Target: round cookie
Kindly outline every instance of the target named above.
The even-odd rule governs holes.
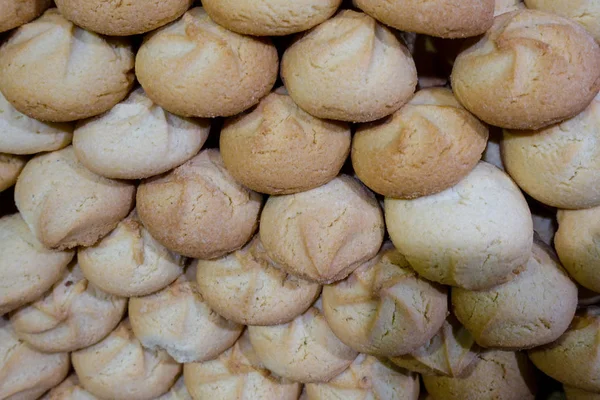
[[[523,269],[530,256],[533,239],[533,228],[531,214],[527,204],[519,189],[509,177],[491,164],[480,162],[470,174],[455,186],[440,193],[412,200],[385,199],[385,215],[390,238],[400,253],[404,255],[412,268],[425,278],[444,284],[472,290],[483,290],[511,280],[517,272]]]
[[[15,188],[15,203],[27,224],[39,240],[47,247],[61,250],[67,248],[92,245],[115,228],[119,221],[127,216],[134,204],[135,188],[133,183],[108,179],[95,174],[85,168],[76,158],[73,148],[69,146],[61,150],[40,155],[29,161],[23,170]]]
[[[343,10],[334,17],[318,26],[288,47],[283,56],[281,67],[281,77],[292,99],[303,109],[315,117],[354,122],[368,122],[390,115],[408,101],[414,92],[417,82],[417,76],[414,62],[408,50],[391,31],[369,16],[352,10]]]
[[[0,361],[0,398],[10,400],[35,400],[42,396],[46,391],[59,384],[68,374],[70,367],[69,353],[57,353],[51,354],[39,352],[17,338],[10,323],[4,319],[0,318]]]
[[[359,354],[350,366],[338,376],[326,383],[311,383],[306,385],[303,400],[334,400],[338,399],[351,400],[375,399],[398,400],[418,400],[420,387],[418,375],[407,371],[398,370],[386,362],[364,354]]]
[[[524,0],[527,7],[531,9],[535,9],[559,15],[563,17],[568,18],[580,24],[598,41],[600,41],[600,3],[595,0],[578,0],[566,2],[558,0]]]
[[[495,5],[494,16],[496,16],[509,12],[520,10],[526,8],[522,0],[495,0]]]
[[[0,192],[5,190],[13,186],[16,182],[20,174],[25,166],[27,162],[27,157],[17,155],[0,153]]]
[[[95,32],[112,36],[127,36],[145,33],[156,29],[180,17],[192,4],[194,0],[164,0],[150,4],[142,0],[129,0],[125,3],[97,0],[55,0],[56,6],[65,17],[80,26]]]
[[[257,357],[264,366],[277,375],[296,382],[306,383],[327,382],[337,376],[349,366],[358,354],[338,339],[328,325],[322,311],[320,299],[315,305],[289,323],[272,326],[248,326],[249,338]]]
[[[74,351],[95,344],[111,332],[121,320],[125,312],[128,299],[108,294],[98,289],[88,282],[77,264],[73,263],[64,272],[60,280],[40,299],[19,309],[11,314],[10,320],[18,337],[37,350],[50,353]]]
[[[536,347],[552,342],[560,337],[565,332],[574,316],[577,306],[577,288],[562,268],[552,249],[537,239],[533,245],[532,254],[524,269],[511,281],[484,291],[471,291],[453,287],[451,296],[454,314],[471,333],[480,346],[509,349],[520,349]]]
[[[45,248],[34,236],[19,213],[1,217],[0,222],[0,275],[2,279],[2,285],[0,285],[0,316],[16,309],[21,306],[36,300],[42,296],[61,276],[74,254],[72,251],[53,251]]]
[[[139,217],[150,234],[166,247],[171,250],[186,256],[203,259],[217,258],[240,248],[249,241],[257,228],[262,196],[244,187],[235,180],[224,167],[222,157],[217,149],[207,149],[167,174],[144,181],[138,188],[137,199],[137,210]]]
[[[577,388],[564,385],[564,389],[566,397],[566,400],[600,400],[600,393],[589,392]]]
[[[179,277],[173,284],[158,292],[144,297],[131,298],[129,304],[129,318],[133,332],[142,344],[149,349],[159,350],[163,349],[178,362],[183,363],[206,361],[214,358],[233,345],[242,332],[243,326],[227,320],[216,313],[206,304],[195,280],[196,268],[190,267],[185,274]]]
[[[62,122],[92,117],[107,111],[124,98],[132,87],[134,79],[134,57],[131,44],[125,39],[118,39],[101,36],[78,27],[60,15],[56,8],[48,10],[38,19],[21,27],[3,43],[0,49],[0,89],[6,98],[18,111],[33,118],[45,121]]]
[[[137,78],[149,97],[156,103],[170,112],[183,116],[210,117],[235,115],[258,103],[260,99],[268,94],[277,79],[278,69],[278,57],[277,50],[270,40],[250,37],[231,32],[213,22],[201,7],[196,7],[185,13],[181,19],[149,35],[144,42],[137,53],[135,70]]]
[[[538,129],[574,116],[585,109],[600,89],[600,48],[591,36],[578,24],[562,17],[534,10],[521,10],[500,15],[494,20],[494,24],[482,38],[459,54],[454,63],[451,77],[452,87],[457,98],[468,110],[487,123],[508,129]]]
[[[574,117],[559,124],[535,131],[527,132],[505,130],[501,146],[502,156],[506,170],[520,187],[531,196],[546,205],[566,209],[576,209],[594,207],[600,205],[600,135],[600,93],[584,111]]]
[[[359,126],[352,142],[352,164],[359,179],[374,191],[387,197],[410,199],[437,193],[455,185],[473,169],[481,158],[488,138],[488,129],[458,103],[449,88],[431,88],[421,90],[405,105],[388,118],[378,122]]]
[[[0,32],[4,32],[22,25],[34,19],[44,12],[52,4],[52,0],[22,0],[18,1],[12,0],[0,0]]]
[[[250,0],[204,0],[202,4],[206,11],[215,22],[232,31],[244,34],[260,36],[280,36],[292,34],[307,30],[325,21],[333,15],[341,4],[343,0],[297,0],[292,2],[285,0],[268,0],[259,2]]]
[[[446,38],[461,38],[480,35],[492,26],[494,10],[494,0],[465,0],[458,2],[451,0],[422,1],[418,0],[353,0],[354,4],[368,14],[385,24],[400,30]]]
[[[128,320],[124,320],[112,333],[99,343],[84,349],[72,353],[73,366],[82,386],[88,391],[97,397],[118,400],[151,400],[167,392],[172,386],[181,371],[181,365],[177,363],[163,350],[155,351],[142,347],[141,343],[135,338]]]
[[[208,136],[210,128],[210,121],[184,118],[171,114],[152,102],[145,94],[142,88],[137,88],[128,97],[105,114],[79,123],[74,131],[73,144],[76,155],[84,166],[99,175],[115,179],[139,179],[161,174],[184,163],[198,153]]]
[[[424,375],[423,380],[426,390],[434,400],[478,400],[487,399],[510,400],[534,400],[536,391],[535,370],[524,353],[495,350],[490,350],[479,354],[478,358],[461,377],[453,377]]]
[[[530,358],[537,368],[554,379],[566,385],[593,392],[600,392],[600,383],[597,378],[600,373],[600,362],[598,355],[600,343],[597,338],[600,334],[600,309],[596,307],[590,307],[574,318],[568,330],[556,341],[549,345],[532,349],[528,353]]]
[[[215,359],[199,363],[188,363],[184,365],[184,380],[192,399],[197,400],[202,400],[216,397],[220,400],[254,399],[267,400],[297,400],[301,390],[301,384],[284,380],[273,375],[260,364],[249,340],[246,331],[234,345]]]
[[[73,134],[73,125],[66,123],[46,123],[29,117],[16,110],[0,92],[0,153],[21,154],[33,154],[46,151],[52,151],[60,149],[70,144]]]
[[[76,374],[72,374],[59,385],[55,387],[43,396],[40,400],[100,400],[100,399],[84,389],[81,385]]]
[[[125,297],[133,297],[144,296],[155,292],[169,285],[183,273],[186,258],[167,249],[153,238],[140,221],[134,209],[130,215],[119,223],[115,229],[93,246],[85,248],[79,248],[78,253],[79,264],[86,278],[96,286],[108,293]]]
[[[252,190],[273,195],[301,192],[323,185],[337,176],[349,153],[351,140],[351,132],[348,124],[315,118],[298,107],[284,89],[280,88],[266,97],[250,112],[225,121],[220,137],[220,149],[225,165],[235,179]]]
[[[425,344],[418,349],[408,354],[389,358],[393,363],[405,369],[425,375],[439,375],[453,377],[461,376],[464,371],[475,361],[479,352],[479,348],[475,342],[471,334],[462,326],[454,316],[450,314],[436,335]]]
[[[286,273],[277,266],[268,256],[258,235],[243,248],[216,260],[196,260],[197,272],[196,277],[199,289],[205,302],[220,315],[229,320],[244,325],[275,325],[289,322],[309,308],[320,294],[321,286]]]
[[[581,210],[559,210],[557,214],[559,225],[554,242],[559,258],[571,277],[581,285],[595,292],[600,292],[600,278],[599,274],[600,268],[600,207]]]
[[[386,242],[376,257],[360,266],[346,279],[324,287],[322,297],[324,315],[330,327],[339,339],[358,352],[381,356],[395,356],[412,352],[430,340],[440,329],[446,317],[448,300],[446,288],[421,278],[412,270],[404,257],[394,249],[390,242]]]
[[[342,175],[322,186],[305,192],[281,196],[273,196],[268,199],[261,215],[260,228],[260,238],[269,256],[286,272],[320,283],[330,283],[343,279],[360,265],[375,256],[383,241],[384,223],[380,207],[372,193],[357,180],[347,175]]]

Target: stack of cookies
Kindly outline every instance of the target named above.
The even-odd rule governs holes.
[[[0,391],[0,400],[205,400],[420,400],[530,400],[547,397],[556,387],[567,400],[600,399],[600,57],[600,3],[595,0],[461,0],[353,0],[203,0],[168,0],[149,4],[141,0],[0,0]]]

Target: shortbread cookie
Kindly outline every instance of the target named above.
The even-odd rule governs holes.
[[[150,234],[167,248],[185,256],[204,259],[216,258],[240,248],[248,242],[257,228],[262,196],[244,187],[235,180],[224,167],[222,157],[217,149],[209,149],[201,152],[186,163],[167,174],[144,181],[139,187],[137,198],[137,210],[139,217]]]
[[[491,27],[484,36],[461,53],[454,63],[451,79],[454,92],[460,102],[475,115],[489,124],[511,129],[538,129],[577,115],[587,107],[600,88],[600,48],[593,38],[578,24],[562,17],[534,10],[520,10],[498,16]]]
[[[27,224],[37,237],[46,247],[60,249],[92,245],[116,227],[119,221],[126,217],[133,207],[135,195],[135,187],[133,183],[108,179],[95,174],[84,167],[76,158],[73,148],[70,146],[58,151],[40,155],[29,161],[23,170],[15,188],[15,203]]]
[[[52,4],[52,0],[21,0],[17,1],[13,0],[0,0],[0,32],[4,32],[22,25],[36,18],[46,10]]]
[[[552,13],[568,18],[580,24],[598,41],[600,41],[600,3],[595,0],[579,0],[566,2],[558,0],[524,0],[527,7],[531,9],[535,9]]]
[[[107,111],[124,98],[131,88],[134,80],[134,57],[131,45],[127,39],[118,39],[101,36],[78,27],[63,17],[56,8],[51,8],[38,19],[17,29],[0,48],[0,89],[8,101],[20,112],[34,118],[46,121],[63,122],[91,117]]]
[[[27,162],[27,158],[24,156],[9,154],[0,153],[0,192],[5,190],[13,186],[16,182],[21,172],[25,166]]]
[[[393,32],[369,16],[352,10],[343,10],[334,17],[318,26],[286,49],[282,59],[281,74],[283,81],[293,100],[303,109],[315,117],[355,122],[368,122],[384,117],[393,113],[409,100],[415,89],[417,82],[417,76],[414,62],[408,50],[396,37]]]
[[[278,55],[275,47],[268,38],[262,39],[242,35],[229,31],[213,22],[200,6],[186,12],[181,19],[149,35],[137,53],[136,62],[136,76],[149,97],[156,103],[172,113],[183,116],[210,117],[235,115],[258,103],[261,98],[267,95],[275,83],[278,72]]]

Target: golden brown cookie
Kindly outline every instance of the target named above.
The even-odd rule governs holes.
[[[531,9],[535,9],[552,13],[568,18],[580,24],[598,41],[600,41],[600,3],[595,0],[572,0],[568,2],[564,2],[559,0],[524,0],[527,7]]]
[[[36,18],[52,5],[52,0],[0,0],[0,32],[4,32],[22,25]]]

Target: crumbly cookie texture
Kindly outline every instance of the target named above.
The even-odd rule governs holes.
[[[149,97],[160,106],[177,115],[201,117],[233,116],[251,107],[270,92],[277,78],[279,64],[277,50],[268,38],[256,38],[235,33],[216,24],[201,7],[196,7],[185,13],[181,19],[164,27],[148,36],[137,53],[135,69],[137,78]]]
[[[436,194],[411,200],[385,198],[385,217],[390,238],[400,253],[404,255],[412,268],[425,278],[444,284],[474,290],[483,290],[511,280],[517,272],[523,269],[530,256],[533,239],[533,225],[530,210],[520,190],[506,174],[488,163],[480,162],[470,174],[453,187]]]
[[[216,313],[206,304],[195,280],[196,268],[190,267],[186,273],[178,278],[174,283],[159,292],[143,297],[131,298],[129,305],[129,318],[134,334],[147,349],[164,350],[178,362],[183,363],[211,360],[233,345],[242,332],[243,326],[227,320]]]
[[[220,135],[220,149],[225,165],[235,179],[252,190],[273,195],[289,194],[313,189],[330,181],[338,175],[350,151],[351,131],[349,124],[316,118],[299,108],[282,87],[267,96],[252,111],[226,120]]]
[[[136,189],[133,183],[108,179],[95,174],[84,167],[76,158],[73,148],[69,146],[61,150],[40,155],[29,161],[23,170],[15,188],[15,202],[24,219],[39,240],[47,247],[61,250],[78,246],[91,246],[116,227],[120,220],[127,216],[133,207]]]
[[[200,292],[208,305],[220,315],[231,321],[246,325],[276,325],[289,322],[309,308],[320,294],[322,288],[319,284],[296,277],[285,272],[267,255],[258,235],[243,248],[219,259],[211,260],[196,260],[197,272],[196,276]]]
[[[476,360],[480,350],[473,337],[468,330],[463,327],[460,323],[453,315],[449,315],[439,331],[427,343],[411,353],[405,355],[389,358],[393,363],[403,368],[425,375],[439,375],[453,377],[459,377]]]
[[[303,109],[315,117],[354,122],[368,122],[390,115],[408,101],[414,92],[417,82],[417,76],[414,62],[408,50],[396,37],[393,32],[368,15],[351,10],[343,10],[334,17],[318,26],[287,48],[283,56],[281,66],[281,74],[284,84],[293,100]]]
[[[412,352],[430,340],[441,327],[447,315],[447,292],[446,288],[419,277],[410,267],[403,256],[388,241],[376,257],[357,268],[347,279],[324,287],[322,296],[324,313],[331,330],[346,344],[358,352],[381,356],[395,356]]]
[[[471,291],[459,288],[452,288],[452,303],[454,313],[461,322],[472,334],[479,345],[485,347],[512,349],[524,349],[544,345],[555,341],[567,330],[577,308],[577,288],[563,269],[552,249],[537,239],[533,244],[532,254],[524,269],[511,281],[484,291]]]
[[[304,192],[281,196],[273,196],[268,199],[262,212],[260,224],[260,239],[269,256],[286,272],[319,283],[330,283],[343,279],[364,262],[375,256],[383,241],[384,227],[382,212],[373,194],[356,179],[346,175],[341,175],[323,186]]]
[[[244,187],[233,178],[225,168],[218,149],[208,149],[202,151],[184,164],[168,173],[143,181],[138,188],[137,199],[137,211],[140,219],[152,236],[167,248],[185,256],[204,259],[218,258],[245,245],[251,238],[257,228],[262,196]]]
[[[312,383],[305,386],[303,399],[310,400],[333,400],[337,399],[354,400],[368,399],[405,400],[418,400],[420,387],[418,375],[411,372],[399,370],[393,367],[387,362],[365,354],[360,354],[347,369],[339,375],[326,383]]]
[[[389,118],[385,120],[359,126],[353,138],[352,149],[352,164],[358,177],[372,190],[387,197],[409,199],[437,193],[455,185],[473,169],[481,158],[488,138],[488,128],[460,105],[448,88],[431,88],[418,91],[412,99]]]
[[[184,365],[184,381],[193,400],[200,400],[214,398],[230,400],[239,399],[290,400],[297,400],[301,390],[301,384],[283,379],[274,375],[260,363],[248,338],[248,334],[246,331],[234,345],[215,359],[199,363],[188,363]]]
[[[476,116],[489,124],[510,129],[539,129],[577,115],[586,108],[600,89],[600,48],[593,38],[578,24],[562,17],[534,10],[525,9],[503,14],[495,18],[493,26],[475,43],[459,54],[454,63],[451,78],[453,90],[459,101]]]

